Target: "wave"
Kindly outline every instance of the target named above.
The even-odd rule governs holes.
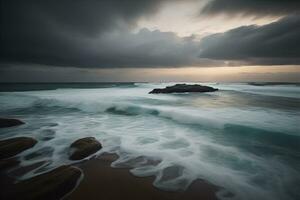
[[[231,127],[235,125],[239,133],[239,127],[242,127],[243,131],[247,127],[253,128],[250,130],[258,130],[276,132],[279,134],[299,136],[300,129],[297,127],[298,122],[294,115],[285,116],[284,113],[269,109],[259,110],[249,110],[234,108],[223,108],[213,109],[186,107],[176,107],[169,105],[167,105],[168,101],[160,101],[160,104],[166,103],[166,105],[151,104],[147,99],[141,99],[136,103],[124,100],[123,101],[117,100],[105,101],[91,100],[85,101],[81,99],[70,99],[42,98],[24,96],[27,97],[20,102],[20,105],[14,103],[14,108],[6,109],[6,113],[29,114],[50,114],[80,112],[84,112],[88,114],[97,114],[102,113],[129,116],[146,115],[174,121],[175,123],[196,126],[195,128],[209,129],[230,130],[227,132],[234,132]],[[21,95],[17,95],[16,98],[19,99]],[[255,131],[251,131],[251,135],[253,135]]]
[[[36,99],[29,108],[19,110],[19,113],[52,114],[65,113],[71,113],[84,112],[90,115],[97,114],[103,114],[116,115],[122,117],[136,117],[141,116],[149,118],[148,120],[155,118],[161,118],[161,120],[167,120],[172,123],[196,130],[205,130],[208,134],[213,133],[220,138],[218,142],[225,144],[228,143],[237,145],[237,147],[250,151],[255,154],[263,153],[264,154],[275,154],[279,155],[283,153],[293,154],[289,151],[295,152],[296,151],[300,152],[300,138],[297,126],[297,120],[292,118],[290,119],[285,119],[281,117],[281,113],[274,113],[271,115],[269,110],[265,112],[261,111],[248,112],[234,109],[226,109],[222,111],[218,110],[199,110],[178,108],[162,106],[136,105],[131,103],[97,102],[81,103],[83,102],[72,103],[55,99]],[[270,124],[261,120],[267,116],[270,120],[270,116],[274,117],[274,122]],[[249,146],[248,141],[256,142],[255,146],[252,142]],[[240,113],[245,112],[240,115],[236,115],[232,113]],[[242,115],[244,119],[239,119]],[[259,119],[254,121],[252,119]]]
[[[116,153],[121,157],[113,163],[113,167],[132,167],[131,172],[137,176],[155,176],[154,186],[168,190],[185,189],[195,179],[203,179],[221,187],[235,195],[229,197],[224,190],[218,194],[220,199],[298,199],[297,186],[299,182],[299,159],[300,151],[299,146],[300,142],[298,122],[298,109],[277,109],[276,102],[263,106],[256,106],[244,100],[249,98],[242,93],[222,92],[217,95],[148,95],[149,84],[138,84],[133,88],[109,88],[85,90],[80,89],[16,93],[9,93],[0,96],[0,113],[15,114],[22,117],[28,126],[21,126],[18,130],[12,129],[6,134],[27,134],[39,140],[37,146],[21,154],[22,162],[29,165],[42,159],[48,159],[46,164],[37,170],[37,174],[56,166],[70,163],[66,154],[66,150],[71,142],[81,137],[94,136],[103,143],[103,149],[98,153],[109,152]],[[43,156],[32,156],[35,151],[43,154]],[[275,98],[260,99],[259,100],[271,101]],[[215,103],[209,105],[204,102],[211,101]],[[54,126],[45,125],[46,121]],[[237,95],[244,95],[241,100]],[[43,149],[46,147],[53,147],[53,149]],[[223,106],[215,106],[218,102]],[[233,106],[239,103],[242,106]]]
[[[87,82],[77,83],[73,82],[75,83],[0,83],[0,92],[14,92],[35,91],[55,90],[60,89],[83,89],[104,88],[110,88],[114,87],[127,88],[131,88],[136,87],[135,83],[133,82],[104,82],[100,83],[94,82]]]
[[[282,97],[295,98],[299,99],[300,97],[300,89],[299,84],[296,85],[292,84],[278,85],[274,85],[266,84],[268,85],[258,86],[256,85],[243,83],[237,84],[227,83],[229,84],[218,84],[220,85],[212,84],[208,84],[209,86],[213,86],[218,88],[221,90],[228,90],[241,92],[245,93],[256,94],[266,96]]]
[[[300,83],[294,82],[250,82],[246,84],[249,84],[247,85],[260,86],[272,86],[285,85],[300,86]]]

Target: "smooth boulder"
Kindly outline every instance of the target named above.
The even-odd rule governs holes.
[[[7,191],[5,195],[5,199],[24,199],[37,200],[41,199],[46,200],[60,199],[67,194],[72,191],[77,184],[77,182],[81,176],[81,171],[77,168],[70,166],[61,166],[49,172],[21,181],[14,185]]]
[[[79,139],[72,143],[71,146],[69,154],[71,160],[79,160],[84,158],[96,152],[102,148],[102,146],[99,141],[98,141],[93,137],[88,137],[80,139]]]
[[[0,141],[0,159],[5,159],[16,155],[34,146],[37,142],[35,139],[28,137],[16,137],[14,138],[3,140]]]
[[[22,120],[14,119],[4,118],[0,118],[0,128],[4,128],[16,126],[24,124],[24,122],[20,121]]]
[[[213,92],[218,90],[219,89],[208,86],[205,86],[197,84],[190,85],[188,84],[175,84],[177,85],[169,86],[168,86],[164,88],[158,88],[154,89],[148,93],[150,94],[167,93],[184,93],[189,92],[198,93],[209,92]]]

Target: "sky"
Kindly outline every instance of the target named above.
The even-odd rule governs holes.
[[[268,82],[300,82],[300,0],[106,0],[53,0],[49,1],[27,0],[1,0],[1,31],[0,58],[0,82],[132,82],[136,81],[149,82],[189,81],[212,82],[247,82],[251,81]]]

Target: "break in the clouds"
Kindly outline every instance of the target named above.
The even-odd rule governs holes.
[[[200,57],[221,60],[237,60],[246,62],[250,64],[259,65],[273,65],[296,64],[300,64],[300,15],[291,15],[293,16],[288,16],[276,22],[262,26],[250,25],[252,26],[244,26],[221,33],[214,34],[206,37],[201,41],[201,52]]]
[[[281,21],[260,26],[255,25],[243,26],[216,34],[210,33],[200,41],[197,31],[186,37],[181,37],[175,32],[164,32],[160,30],[151,30],[141,27],[137,28],[138,20],[142,18],[150,19],[161,9],[167,7],[170,3],[175,4],[179,2],[174,0],[113,0],[107,1],[87,0],[83,1],[77,0],[44,1],[30,0],[25,1],[17,0],[3,0],[1,4],[1,35],[0,58],[2,63],[31,63],[43,65],[68,66],[83,68],[145,68],[184,67],[189,66],[204,67],[223,66],[229,63],[278,64],[299,64],[299,26],[299,15],[295,14],[299,9],[299,3],[295,1],[284,1],[208,0],[203,0],[199,9],[203,14],[212,17],[221,13],[238,13],[249,14],[259,17],[263,14],[277,15],[282,17]],[[190,16],[191,22],[205,20],[200,16]],[[200,5],[197,0],[189,0],[189,6]],[[176,24],[170,16],[170,23]],[[227,22],[221,20],[216,25]],[[181,10],[174,10],[174,15]],[[201,33],[206,31],[201,29]]]

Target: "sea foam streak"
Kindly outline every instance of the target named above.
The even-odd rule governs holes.
[[[132,166],[131,172],[137,176],[146,176],[155,175],[156,179],[153,184],[157,187],[168,190],[186,189],[192,181],[198,178],[206,180],[223,188],[218,194],[221,199],[299,199],[298,187],[300,180],[299,166],[300,150],[299,122],[300,106],[300,89],[296,86],[251,86],[244,84],[210,84],[222,90],[214,93],[195,94],[153,95],[147,93],[155,87],[162,87],[167,84],[137,84],[133,87],[120,87],[120,85],[96,89],[62,89],[42,91],[14,92],[0,93],[0,109],[1,115],[12,115],[24,120],[26,125],[16,128],[1,130],[0,139],[20,135],[33,136],[40,141],[34,148],[21,153],[22,165],[27,165],[41,161],[46,161],[42,166],[20,178],[27,178],[65,163],[71,163],[66,153],[70,143],[79,138],[86,136],[93,136],[102,142],[104,147],[98,154],[105,152],[111,152],[119,154],[120,158],[111,165],[115,167]]]

